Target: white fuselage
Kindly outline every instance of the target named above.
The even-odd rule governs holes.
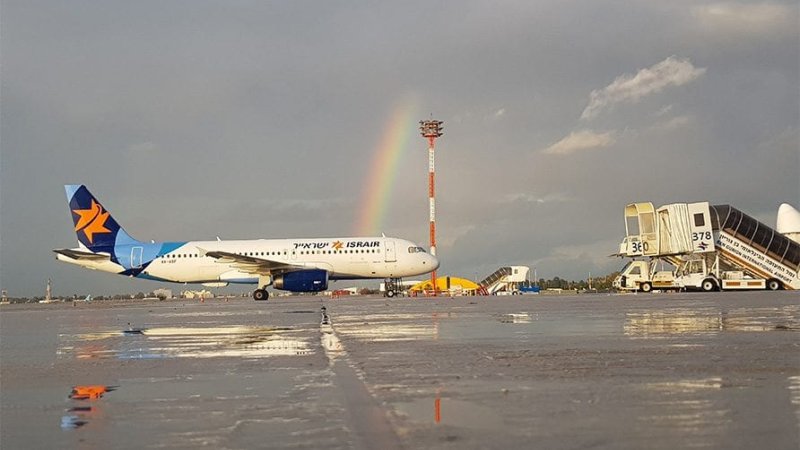
[[[259,277],[250,270],[245,270],[235,264],[205,255],[210,252],[223,252],[250,257],[261,260],[311,269],[327,270],[329,279],[397,278],[420,275],[431,272],[439,266],[438,260],[410,241],[386,237],[364,238],[276,239],[213,241],[192,241],[176,244],[174,249],[143,262],[144,268],[138,277],[184,283],[259,283]],[[119,273],[125,268],[112,262],[96,263],[89,261],[70,260],[59,255],[59,259],[90,268]],[[126,249],[117,249],[117,253],[128,254]],[[130,252],[137,252],[134,244]]]

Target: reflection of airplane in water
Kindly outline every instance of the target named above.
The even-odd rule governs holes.
[[[79,244],[78,248],[54,250],[58,260],[89,268],[138,278],[179,283],[200,283],[211,286],[224,286],[230,283],[258,284],[252,296],[257,300],[265,300],[269,297],[265,288],[271,285],[276,289],[298,292],[316,292],[326,290],[330,280],[398,278],[428,273],[439,267],[439,261],[419,246],[409,241],[391,237],[231,240],[172,242],[141,242],[128,235],[109,213],[83,185],[67,185],[65,188]]]

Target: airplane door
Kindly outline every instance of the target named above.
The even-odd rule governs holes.
[[[397,259],[396,256],[395,242],[391,240],[385,240],[385,262],[396,262]]]
[[[700,202],[698,203],[692,203],[688,204],[688,212],[693,250],[694,253],[715,252],[715,241],[712,227],[709,204],[708,202]]]
[[[131,252],[131,268],[137,269],[142,267],[142,263],[143,247],[132,247]]]

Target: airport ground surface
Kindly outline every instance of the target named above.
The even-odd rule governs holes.
[[[3,306],[0,312],[0,447],[4,449],[53,448],[418,448],[667,449],[695,447],[797,449],[800,445],[800,298],[793,292],[750,292],[746,293],[490,297],[415,299],[293,297],[257,303],[247,299],[188,301]],[[96,401],[67,399],[72,386],[92,384],[118,386]],[[321,324],[320,308],[325,305],[333,326]],[[143,333],[124,333],[130,325]]]

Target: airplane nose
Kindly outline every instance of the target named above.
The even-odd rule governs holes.
[[[435,270],[439,268],[440,264],[440,263],[437,257],[432,255],[430,255],[433,269],[431,270]]]

